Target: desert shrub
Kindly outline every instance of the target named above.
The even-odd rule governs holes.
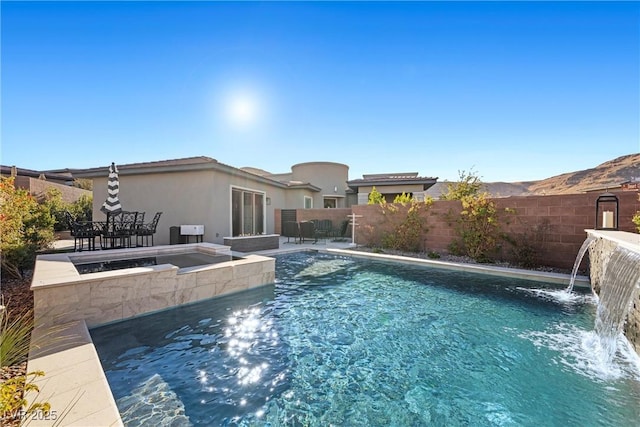
[[[447,182],[447,192],[440,197],[441,200],[461,200],[466,197],[479,195],[483,186],[481,179],[473,169],[468,172],[463,170],[458,171],[459,175],[459,180],[456,182]]]
[[[632,222],[636,225],[637,229],[637,230],[640,234],[640,211],[639,212],[638,210],[632,218]],[[638,198],[640,201],[640,195],[639,193]]]
[[[384,197],[374,186],[369,194],[368,199],[368,204],[383,204],[385,203],[385,199]]]
[[[33,312],[30,310],[20,313],[9,313],[9,309],[4,306],[0,306],[0,359],[2,366],[11,366],[26,361],[29,349],[31,332],[33,328]]]
[[[15,189],[12,177],[0,179],[0,234],[2,238],[0,242],[1,271],[9,276],[20,278],[24,270],[32,267],[36,252],[41,249],[48,247],[54,238],[53,230],[55,221],[46,205],[38,203],[36,199],[23,189]]]
[[[393,203],[399,203],[404,205],[411,202],[414,198],[409,194],[408,194],[404,192],[400,195],[396,195],[394,199]]]
[[[78,221],[92,221],[92,209],[93,199],[91,195],[82,195],[79,199],[74,202],[70,204],[68,208],[73,217]]]
[[[37,199],[39,203],[45,207],[54,220],[54,231],[59,231],[68,229],[68,225],[65,216],[65,212],[69,210],[69,204],[63,201],[62,196],[62,192],[56,188],[48,188],[44,194]]]
[[[502,238],[512,246],[510,252],[514,262],[520,266],[527,268],[536,267],[539,263],[539,258],[544,249],[550,229],[550,221],[545,218],[540,223],[533,226],[524,224],[527,231],[517,234],[509,234],[503,233]]]
[[[383,235],[382,240],[382,244],[383,248],[392,249],[410,252],[420,252],[422,245],[423,236],[428,230],[425,212],[432,204],[433,200],[429,198],[422,202],[412,199],[410,200],[408,209],[406,211],[406,216],[393,229],[390,233]],[[392,215],[402,215],[405,209],[399,209],[395,206],[391,205],[385,210]]]
[[[35,371],[27,374],[13,377],[0,384],[0,421],[8,421],[17,420],[21,421],[28,420],[32,414],[41,412],[45,415],[49,414],[51,410],[51,405],[47,402],[39,402],[29,404],[25,397],[26,392],[40,392],[38,386],[34,383],[36,378],[44,376],[44,372],[40,371]]]
[[[479,262],[490,262],[499,248],[500,235],[497,214],[497,209],[495,203],[489,198],[487,192],[482,194],[466,196],[461,200],[463,209],[460,214],[457,231],[462,241],[462,245],[465,249],[466,254]]]

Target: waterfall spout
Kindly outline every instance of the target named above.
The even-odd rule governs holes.
[[[572,271],[569,285],[566,290],[567,293],[571,293],[573,289],[575,282],[577,274],[578,269],[586,252],[591,244],[596,238],[593,236],[589,235],[585,240],[582,245],[578,252],[576,259],[574,263]]]
[[[595,329],[600,341],[601,347],[610,360],[616,352],[616,344],[617,338],[622,331],[626,317],[634,299],[640,290],[640,253],[618,246],[614,250],[604,273],[599,299]]]

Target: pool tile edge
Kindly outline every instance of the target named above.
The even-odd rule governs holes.
[[[82,425],[86,426],[97,425],[123,426],[122,420],[85,322],[81,320],[55,326],[41,325],[33,330],[27,372],[42,371],[46,374],[33,382],[39,387],[39,393],[31,392],[26,395],[27,402],[50,402],[52,413],[48,417],[41,415],[28,423],[32,426],[67,425]],[[78,366],[82,366],[82,372],[78,372]]]

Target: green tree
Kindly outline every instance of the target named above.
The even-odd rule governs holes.
[[[440,197],[441,200],[461,200],[466,197],[479,195],[483,187],[483,184],[480,178],[475,171],[471,170],[467,172],[463,170],[459,170],[459,180],[456,182],[447,182],[447,192]]]
[[[374,186],[369,194],[368,200],[368,204],[383,204],[385,203],[385,199],[384,197]]]

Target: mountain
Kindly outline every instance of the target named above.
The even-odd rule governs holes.
[[[605,189],[618,187],[622,182],[640,179],[640,152],[616,158],[589,169],[567,173],[541,180],[529,186],[529,191],[534,194],[557,194],[580,193],[591,190]]]
[[[486,191],[494,197],[564,194],[578,193],[601,190],[604,192],[607,188],[612,189],[619,187],[622,182],[640,180],[640,153],[633,153],[605,162],[593,168],[563,174],[537,181],[515,182],[510,183],[504,182],[492,182],[484,183]],[[436,199],[447,190],[447,182],[438,182],[428,190],[427,194]]]

